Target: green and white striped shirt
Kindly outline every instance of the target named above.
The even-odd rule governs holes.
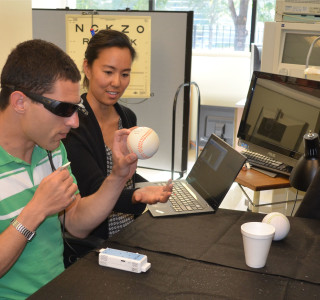
[[[9,299],[24,299],[61,273],[64,269],[63,260],[63,243],[61,231],[61,225],[57,214],[45,218],[47,219],[37,228],[37,233],[33,240],[27,244],[23,252],[19,258],[9,271],[0,279],[0,298]],[[32,198],[36,190],[42,179],[52,173],[51,167],[46,150],[36,145],[33,151],[31,165],[9,154],[0,146],[0,232],[2,232],[10,225],[10,221],[18,215]],[[53,162],[56,168],[66,163],[67,159],[66,150],[61,142],[60,145],[56,150],[52,152]]]

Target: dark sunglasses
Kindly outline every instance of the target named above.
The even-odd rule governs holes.
[[[25,94],[27,97],[36,102],[43,104],[45,108],[55,115],[62,117],[69,117],[73,115],[76,111],[79,111],[85,115],[88,115],[88,111],[84,108],[83,101],[80,97],[80,103],[76,104],[65,102],[63,102],[46,97],[21,89],[15,89]]]

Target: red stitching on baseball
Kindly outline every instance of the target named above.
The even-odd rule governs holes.
[[[143,143],[146,139],[152,132],[152,129],[149,129],[141,138],[139,141],[138,146],[138,150],[142,157],[145,158],[149,158],[149,156],[144,153],[143,148]]]

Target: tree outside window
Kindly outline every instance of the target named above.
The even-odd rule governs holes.
[[[152,10],[183,11],[194,11],[193,42],[193,48],[210,50],[217,49],[228,49],[236,51],[244,51],[249,50],[251,26],[252,9],[253,1],[257,2],[257,22],[255,28],[255,43],[262,44],[263,34],[263,23],[267,21],[273,21],[274,15],[275,0],[153,0],[154,2],[147,0],[76,0],[76,9],[124,10],[126,9],[137,10],[150,10],[150,5]]]

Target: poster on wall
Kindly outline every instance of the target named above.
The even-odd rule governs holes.
[[[124,33],[130,38],[132,45],[136,49],[137,55],[132,66],[130,84],[122,98],[150,98],[151,58],[151,16],[132,16],[110,15],[82,15],[66,14],[66,51],[74,60],[81,72],[85,51],[88,43],[92,35],[91,36],[90,28],[97,32],[102,29],[112,29],[120,31]]]

